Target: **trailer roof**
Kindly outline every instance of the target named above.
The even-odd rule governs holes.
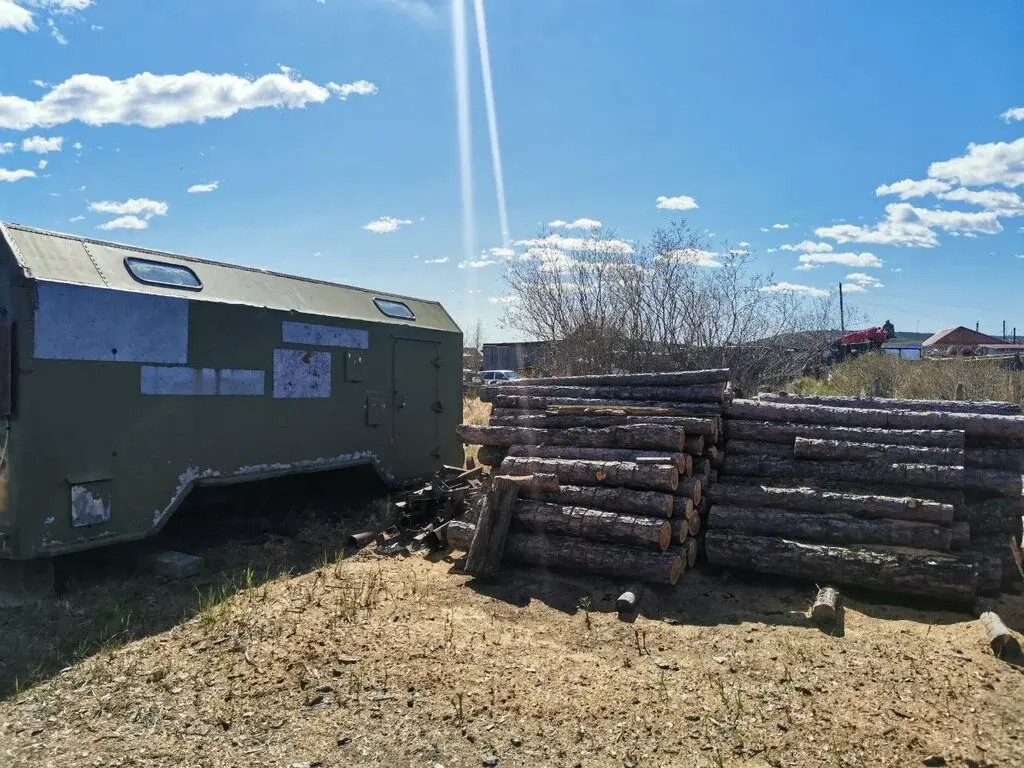
[[[64,283],[230,304],[237,304],[316,315],[458,332],[458,326],[440,303],[244,266],[219,262],[113,242],[32,228],[21,225],[0,223],[0,238],[10,251],[18,267],[26,277],[34,280]],[[201,282],[201,289],[194,289],[141,282],[130,271],[125,259],[134,259],[189,268]],[[374,298],[403,302],[415,314],[415,321],[387,315],[375,303]]]

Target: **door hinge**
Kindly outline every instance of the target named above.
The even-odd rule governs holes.
[[[439,414],[444,412],[444,407],[441,401],[434,401],[431,406],[431,410],[436,413]]]
[[[431,365],[439,370],[442,364],[441,358],[438,356],[431,360]]]
[[[431,452],[430,454],[432,458],[436,459],[440,458],[441,454],[440,447],[436,446]]]

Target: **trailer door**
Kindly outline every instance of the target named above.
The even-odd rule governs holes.
[[[440,344],[433,342],[396,338],[394,350],[394,471],[397,480],[407,480],[427,477],[438,468],[441,454],[439,428],[440,401],[439,390]]]

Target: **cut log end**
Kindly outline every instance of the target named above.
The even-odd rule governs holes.
[[[661,524],[659,532],[659,544],[662,551],[666,551],[672,541],[672,526],[668,520],[664,520]]]
[[[678,581],[684,570],[684,561],[682,557],[677,556],[672,560],[669,571],[668,579],[668,583],[674,586]]]
[[[824,587],[819,590],[810,610],[810,617],[817,625],[831,625],[837,622],[841,608],[841,596],[837,589],[830,587]]]
[[[616,602],[616,609],[620,612],[633,612],[638,608],[642,595],[642,584],[633,584],[626,589],[618,598]]]
[[[981,614],[980,620],[988,642],[994,654],[998,657],[1017,657],[1021,655],[1021,648],[1018,641],[996,613],[988,611]]]

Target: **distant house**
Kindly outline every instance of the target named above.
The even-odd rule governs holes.
[[[959,327],[940,330],[921,343],[924,354],[975,354],[983,347],[1002,346],[1006,343],[1003,339],[987,335],[959,325]]]
[[[513,370],[521,373],[535,368],[541,365],[552,346],[549,342],[511,342],[507,343],[484,343],[482,351],[483,355],[482,370]]]

